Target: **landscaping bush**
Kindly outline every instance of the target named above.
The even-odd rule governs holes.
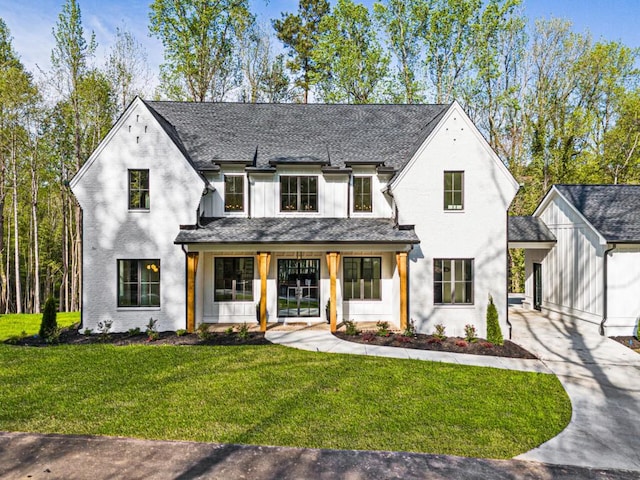
[[[416,335],[415,324],[414,320],[410,319],[408,322],[406,327],[402,334],[403,336],[408,337],[413,337]]]
[[[248,324],[244,323],[238,327],[238,337],[243,340],[245,340],[250,337],[249,336],[249,329]]]
[[[57,313],[56,303],[54,297],[49,297],[45,303],[41,324],[39,332],[39,336],[47,341],[56,340],[59,335],[56,317]]]
[[[489,296],[489,304],[487,310],[486,318],[487,326],[487,341],[495,345],[503,345],[504,341],[499,322],[497,310],[491,296]]]
[[[344,323],[345,329],[345,333],[346,335],[355,336],[359,334],[360,332],[356,327],[356,325],[354,321],[350,320],[345,320]]]
[[[442,340],[446,339],[445,330],[446,329],[445,325],[441,324],[436,324],[435,327],[435,331],[433,335],[435,337],[442,341]]]
[[[477,339],[477,331],[474,325],[470,324],[466,324],[464,328],[465,334],[465,340],[470,343],[476,341]]]
[[[389,327],[389,323],[385,321],[378,321],[376,324],[377,330],[376,334],[379,336],[383,336],[386,337],[390,335]]]
[[[638,323],[635,338],[640,341],[640,321],[638,321]]]

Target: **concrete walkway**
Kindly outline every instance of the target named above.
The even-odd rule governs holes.
[[[571,422],[563,432],[539,447],[515,458],[552,464],[640,471],[640,355],[612,340],[600,336],[596,325],[568,320],[554,321],[534,312],[515,307],[510,309],[510,320],[513,325],[513,340],[536,355],[542,360],[527,360],[426,351],[361,344],[340,340],[326,330],[314,328],[291,331],[268,331],[267,338],[272,342],[300,349],[322,352],[380,356],[422,360],[556,374],[570,397],[573,409]]]
[[[265,336],[268,340],[274,343],[305,350],[329,353],[338,353],[421,360],[506,369],[532,372],[551,373],[549,369],[539,360],[506,358],[491,356],[486,356],[421,350],[405,348],[369,345],[341,340],[333,335],[326,329],[311,328],[286,331],[268,330]]]
[[[566,464],[602,468],[621,468],[640,471],[640,355],[612,340],[599,335],[597,325],[571,320],[551,320],[535,312],[512,308],[510,312],[510,320],[513,325],[513,340],[539,357],[559,379],[570,397],[573,409],[571,422],[567,428],[557,436],[537,448],[517,457],[521,459],[532,460],[555,464]]]

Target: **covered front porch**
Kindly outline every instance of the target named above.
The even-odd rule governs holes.
[[[336,331],[338,324],[346,320],[361,322],[385,321],[396,328],[405,328],[408,320],[408,253],[418,240],[413,230],[397,228],[390,219],[322,219],[224,218],[213,219],[197,229],[183,228],[175,242],[183,245],[187,260],[187,330],[192,331],[200,324],[217,324],[258,323],[262,332],[272,325],[301,323],[314,324],[328,323],[331,331]]]

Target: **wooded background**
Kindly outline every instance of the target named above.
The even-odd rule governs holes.
[[[448,103],[455,99],[463,106],[522,187],[511,208],[511,214],[530,214],[553,183],[637,183],[640,179],[640,91],[638,87],[638,51],[614,41],[594,41],[588,33],[576,33],[568,21],[561,19],[534,20],[525,18],[519,0],[382,0],[369,9],[350,0],[300,0],[297,12],[284,12],[270,25],[258,25],[247,0],[154,0],[149,9],[149,33],[162,41],[165,59],[156,77],[149,69],[145,49],[131,32],[121,28],[103,65],[95,59],[95,35],[84,31],[79,2],[66,0],[52,31],[55,39],[50,71],[27,72],[12,44],[9,27],[0,19],[0,313],[39,312],[44,299],[54,295],[61,311],[79,310],[81,282],[81,212],[67,184],[136,94],[145,98],[199,101],[368,103]],[[511,251],[512,291],[522,290],[522,251]]]

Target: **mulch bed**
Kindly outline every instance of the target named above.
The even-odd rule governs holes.
[[[633,336],[617,336],[613,337],[608,337],[627,347],[639,353],[640,353],[640,341]]]
[[[60,335],[58,344],[82,345],[87,344],[110,344],[118,346],[135,345],[205,345],[226,346],[249,345],[270,345],[271,343],[264,338],[264,334],[259,332],[249,332],[246,338],[241,338],[236,332],[230,333],[209,333],[208,338],[202,339],[196,334],[188,334],[179,336],[174,332],[160,332],[158,340],[152,340],[144,333],[133,335],[126,333],[111,333],[106,336],[98,334],[86,335],[80,334],[77,329],[69,328],[63,328]],[[16,345],[42,347],[52,345],[37,336],[27,336],[12,344]]]
[[[410,337],[399,334],[391,334],[387,336],[379,336],[374,333],[361,333],[357,335],[348,335],[343,332],[336,332],[334,335],[343,340],[364,344],[398,347],[416,349],[458,353],[527,359],[536,359],[537,357],[515,343],[505,340],[503,345],[494,345],[480,338],[473,342],[467,342],[461,337],[447,337],[443,341],[431,335],[419,334]]]

